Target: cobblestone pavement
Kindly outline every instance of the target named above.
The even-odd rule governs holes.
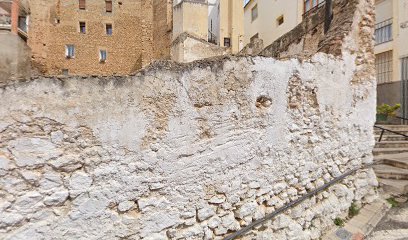
[[[408,203],[405,198],[403,203],[399,203],[398,206],[393,207],[389,212],[380,222],[374,229],[371,235],[366,239],[371,240],[408,240]]]

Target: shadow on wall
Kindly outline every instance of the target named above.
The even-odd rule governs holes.
[[[0,34],[0,42],[2,46],[0,49],[0,83],[4,83],[7,81],[21,79],[30,78],[31,74],[30,52],[31,52],[30,48],[26,44],[19,36],[8,33],[4,34]]]

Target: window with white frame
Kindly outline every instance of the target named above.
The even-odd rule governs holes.
[[[69,44],[65,46],[65,54],[66,58],[74,58],[75,56],[75,46],[71,44]]]
[[[105,50],[100,50],[99,53],[99,61],[101,62],[105,62],[107,58],[107,51]]]

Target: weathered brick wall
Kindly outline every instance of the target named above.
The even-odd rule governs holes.
[[[151,63],[154,59],[168,57],[170,53],[169,47],[171,30],[165,29],[168,20],[167,9],[167,1],[159,2],[164,5],[159,8],[157,3],[153,5],[153,0],[131,0],[113,1],[113,13],[105,13],[105,1],[90,0],[86,1],[86,10],[78,10],[78,0],[61,1],[53,0],[32,0],[30,36],[29,45],[33,50],[33,56],[34,66],[39,67],[42,72],[48,74],[61,74],[63,69],[68,69],[70,74],[94,74],[98,75],[129,74]],[[75,59],[69,59],[65,57],[65,44],[75,44]],[[107,49],[107,62],[99,63],[99,49]],[[110,22],[113,26],[113,36],[106,35],[105,24]],[[86,22],[86,34],[79,33],[79,21]]]
[[[172,29],[173,21],[172,23],[173,17],[173,5],[172,0],[153,0],[154,12],[153,20],[154,28],[154,32],[153,30],[154,38],[154,59],[170,59],[170,52],[172,37]]]

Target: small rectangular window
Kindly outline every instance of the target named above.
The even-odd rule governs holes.
[[[106,12],[112,12],[112,6],[113,8],[112,1],[105,1],[106,7]]]
[[[62,74],[65,75],[69,75],[69,70],[67,69],[62,69]]]
[[[252,20],[253,22],[258,16],[258,9],[256,4],[251,10],[251,14]]]
[[[231,45],[230,38],[224,38],[224,47],[230,47]]]
[[[284,17],[282,14],[281,16],[277,18],[277,25],[279,26],[283,24],[284,22]]]
[[[106,50],[100,50],[100,54],[99,58],[100,56],[99,61],[101,62],[105,62],[107,58],[107,54]]]
[[[85,34],[86,32],[86,26],[85,22],[79,22],[80,32],[81,33]]]
[[[112,26],[112,24],[106,24],[106,35],[112,35],[113,31]]]
[[[86,9],[86,4],[85,0],[79,0],[79,9],[83,10]]]
[[[68,44],[70,45],[66,45],[65,50],[65,54],[66,58],[74,58],[75,56],[75,49],[74,45]]]

